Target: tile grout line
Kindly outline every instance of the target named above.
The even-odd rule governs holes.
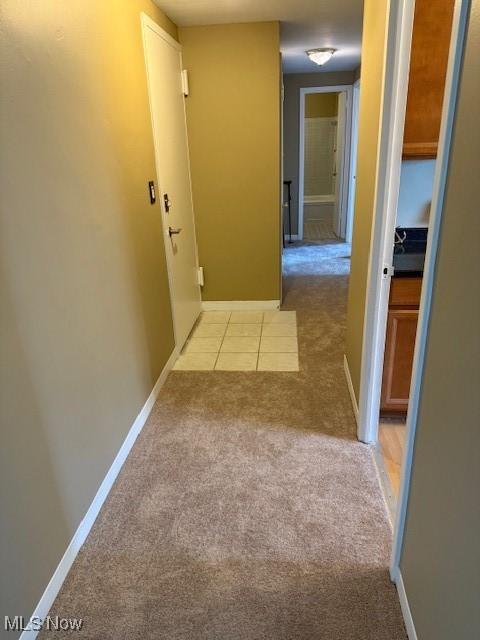
[[[228,329],[228,326],[230,323],[231,312],[228,317],[227,322],[225,325],[225,330],[221,339],[221,340],[215,361],[212,369],[214,372],[216,368],[223,343],[224,340]]]
[[[256,352],[257,354],[256,363],[254,371],[257,371],[259,355],[260,344],[262,329],[261,327],[261,329],[260,336],[258,346],[258,348]],[[231,313],[229,319],[225,333],[225,337],[228,329],[228,325],[232,324],[240,324],[238,325],[246,324],[250,324],[248,323],[232,323],[231,320]],[[260,323],[250,323],[253,324],[260,324],[262,328],[264,317],[264,313],[262,311],[262,319]],[[250,352],[231,352],[233,353],[237,353],[240,355],[246,355]],[[250,337],[248,336],[236,336],[237,338],[240,337]],[[253,336],[254,338],[257,336]],[[223,340],[222,343],[223,345]]]
[[[259,349],[257,353],[257,358],[255,370],[256,371],[258,372],[259,360],[260,352],[260,348],[263,335],[263,331],[265,323],[265,313],[262,313],[262,319],[260,336],[259,345]]]

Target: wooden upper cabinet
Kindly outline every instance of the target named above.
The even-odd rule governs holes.
[[[436,158],[437,151],[451,32],[454,6],[454,0],[416,0],[415,8],[406,114],[403,147],[403,158]]]

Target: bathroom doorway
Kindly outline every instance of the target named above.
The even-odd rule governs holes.
[[[315,242],[326,240],[345,239],[347,235],[348,222],[349,202],[350,174],[354,161],[351,154],[352,132],[352,86],[341,86],[339,87],[312,87],[300,89],[299,162],[298,239]]]

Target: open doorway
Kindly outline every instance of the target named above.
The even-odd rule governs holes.
[[[356,143],[357,127],[353,120],[353,113],[358,114],[353,105],[352,72],[347,72],[344,77],[349,79],[344,85],[302,87],[302,78],[289,78],[288,74],[283,78],[286,87],[284,108],[286,116],[283,121],[284,155],[284,183],[283,211],[284,249],[282,255],[283,305],[293,304],[291,282],[301,280],[305,287],[304,297],[309,299],[314,291],[321,298],[321,291],[325,288],[324,308],[338,303],[341,307],[346,301],[336,302],[337,295],[341,297],[347,292],[350,269],[351,245],[348,240],[348,222],[353,216],[353,191],[351,182],[356,168]],[[339,283],[334,294],[328,287],[334,277]],[[322,74],[318,72],[318,84],[322,83]],[[357,97],[359,84],[357,80]]]
[[[338,107],[338,93],[307,93],[305,97],[304,128],[304,172],[303,225],[303,239],[308,240],[323,240],[336,238],[334,215],[337,168],[337,154],[339,146]]]
[[[396,516],[407,437],[407,420],[424,276],[424,269],[431,218],[430,212],[435,193],[435,179],[444,98],[455,0],[442,0],[442,11],[436,11],[427,0],[418,0],[414,13],[405,119],[403,130],[398,191],[390,248],[393,246],[392,266],[393,270],[389,291],[381,384],[378,436],[378,452],[381,457],[380,465],[393,520]],[[426,52],[432,55],[435,61],[427,68],[424,61]]]
[[[352,132],[353,112],[353,86],[300,88],[298,216],[298,239],[308,241],[343,240],[347,239],[347,231],[352,225],[348,218],[353,216],[353,206],[349,207],[352,171],[356,160],[352,152]]]
[[[392,10],[392,33],[397,34],[388,41],[386,75],[390,81],[384,93],[381,120],[380,154],[377,164],[375,207],[368,275],[358,414],[358,439],[374,445],[385,494],[385,478],[389,484],[388,474],[382,471],[383,450],[379,441],[379,417],[382,405],[386,400],[390,409],[403,410],[405,419],[395,426],[402,430],[397,485],[398,497],[392,502],[388,499],[393,523],[394,535],[390,569],[392,580],[402,586],[399,566],[407,506],[416,427],[433,289],[436,255],[440,229],[458,84],[469,4],[467,0],[443,0],[434,6],[426,0],[419,0],[415,3],[399,5]],[[404,196],[409,200],[408,211],[410,216],[414,210],[412,198],[420,193],[418,186],[412,187],[411,180],[422,177],[418,166],[405,163],[434,161],[433,166],[423,165],[431,179],[427,190],[428,218],[424,206],[418,207],[424,222],[412,228],[401,226],[402,190],[406,185]],[[420,71],[437,80],[427,85],[421,76],[415,81],[412,75]],[[423,29],[423,39],[417,35],[415,22],[420,18]],[[408,251],[407,243],[424,245],[423,250]],[[416,68],[415,47],[421,45],[423,49]],[[397,379],[394,367],[402,367],[406,377]],[[439,20],[445,33],[439,35]],[[441,43],[444,48],[441,54],[437,49]],[[408,354],[403,347],[408,342]]]

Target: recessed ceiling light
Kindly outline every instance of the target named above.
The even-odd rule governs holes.
[[[319,49],[314,49],[306,51],[307,56],[315,63],[318,65],[324,65],[329,60],[336,51],[336,49],[332,48],[317,48]]]

